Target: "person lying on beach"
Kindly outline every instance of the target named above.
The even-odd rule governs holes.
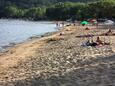
[[[110,43],[104,42],[101,40],[100,39],[98,36],[95,43],[92,39],[92,41],[89,40],[85,42],[83,42],[81,46],[87,47],[88,46],[94,47],[102,45],[102,46],[105,45],[110,45]]]
[[[83,42],[81,46],[86,47],[86,46],[90,46],[90,40],[85,41],[87,42]]]
[[[97,46],[97,43],[92,40],[90,46],[94,47]]]
[[[115,32],[114,34],[110,28],[106,33],[100,34],[100,36],[111,36],[115,35]]]
[[[87,46],[90,46],[90,41],[89,39],[86,43]]]
[[[112,32],[110,28],[105,34],[106,35],[112,35]]]
[[[85,30],[94,30],[96,28],[90,28],[86,27]]]
[[[101,45],[110,45],[110,42],[105,42],[99,39],[101,38],[97,37],[96,42],[92,42],[95,44],[93,44],[94,46]]]
[[[89,46],[93,47],[97,46],[97,43],[92,41],[90,43],[90,40],[86,41],[88,42],[82,43],[82,46],[87,47],[85,46]]]
[[[89,30],[88,26],[87,28],[86,26],[85,30]]]
[[[90,34],[86,34],[88,35],[84,35],[74,36],[78,38],[87,37],[92,37],[96,35]]]

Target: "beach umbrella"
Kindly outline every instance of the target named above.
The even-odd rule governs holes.
[[[86,21],[82,21],[81,24],[83,25],[87,25],[89,23]]]

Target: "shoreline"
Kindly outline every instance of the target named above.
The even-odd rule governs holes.
[[[10,49],[21,44],[23,44],[34,40],[43,38],[44,37],[50,36],[60,31],[54,31],[52,32],[47,32],[43,34],[34,36],[32,36],[22,42],[16,43],[13,42],[8,44],[9,45],[1,46],[2,48],[0,51],[0,53],[4,53],[8,51],[10,50],[8,49]]]
[[[41,42],[45,43],[45,41],[47,41],[49,38],[52,38],[54,36],[55,37],[56,35],[59,35],[59,34],[62,30],[64,30],[65,27],[63,27],[63,29],[62,29],[62,27],[60,28],[60,30],[57,31],[54,31],[54,32],[48,32],[42,35],[40,35],[41,37],[36,38],[36,37],[35,38],[34,37],[32,39],[29,38],[29,39],[25,40],[26,41],[21,42],[14,45],[14,46],[8,47],[7,49],[5,49],[5,51],[2,52],[0,52],[0,59],[6,59],[6,58],[4,58],[4,56],[5,56],[10,59],[10,57],[12,57],[12,54],[15,53],[15,50],[17,50],[17,48],[20,48],[20,47],[26,47],[27,46],[27,47],[30,47],[33,46],[34,43],[36,44],[37,43],[39,44],[40,42],[41,46],[42,46],[42,43]],[[11,56],[8,56],[8,55],[11,55]],[[15,55],[13,55],[15,57]],[[0,62],[0,64],[2,63]],[[21,51],[22,52],[23,50]],[[7,54],[9,54],[7,55]],[[3,57],[1,58],[1,57]],[[1,65],[0,65],[1,66]],[[8,65],[7,65],[8,66]],[[5,67],[4,67],[5,68]]]
[[[49,33],[49,35],[53,33],[52,32],[54,33],[58,30],[54,28],[56,27],[54,26],[53,25],[54,29],[54,30],[47,32],[49,31],[41,33],[38,35],[36,35],[32,34],[34,35],[25,39],[22,38],[22,40],[18,41],[17,40],[13,42],[8,42],[10,41],[6,42],[6,44],[1,45],[0,48],[0,52],[5,52],[10,48],[14,47],[16,45],[23,43],[27,41],[31,41],[31,39],[38,38],[40,38],[48,35]],[[43,23],[51,24],[50,23],[54,25],[54,22],[50,21],[49,22],[45,21],[45,23],[43,20]],[[36,22],[40,22],[42,21],[38,21]],[[5,19],[8,20],[10,19]],[[5,20],[4,18],[3,20]],[[16,21],[18,21],[17,19]],[[11,22],[11,19],[10,20]],[[13,20],[14,20],[14,19],[13,18]],[[31,22],[31,21],[30,20],[30,22]]]
[[[38,83],[40,85],[47,82],[48,85],[50,85],[57,82],[62,83],[58,85],[60,86],[64,84],[60,81],[64,80],[69,79],[69,80],[64,82],[65,86],[68,84],[66,83],[71,83],[71,86],[73,86],[71,82],[71,80],[73,80],[72,82],[76,82],[77,81],[80,85],[80,83],[84,84],[83,86],[87,83],[88,85],[88,82],[83,82],[82,80],[85,79],[90,81],[90,80],[94,75],[95,76],[94,81],[96,83],[95,79],[101,81],[99,78],[104,75],[109,75],[109,74],[104,73],[106,70],[109,71],[111,75],[111,71],[115,71],[111,69],[110,68],[112,67],[107,66],[110,63],[113,68],[114,64],[114,60],[115,50],[113,53],[113,49],[115,49],[115,47],[113,44],[111,46],[93,47],[82,47],[81,44],[83,42],[87,39],[85,38],[76,38],[77,34],[78,35],[90,33],[94,34],[106,32],[108,30],[101,29],[97,29],[93,31],[91,30],[86,30],[82,27],[78,26],[67,26],[57,32],[51,34],[47,36],[40,38],[36,38],[31,40],[15,46],[5,53],[0,55],[0,85],[5,86],[4,84],[7,84],[7,86],[10,86],[10,84],[17,86],[20,86],[17,84],[21,84],[21,86],[23,86],[28,83],[28,86],[34,86],[35,83]],[[111,37],[112,44],[113,43],[114,43],[115,37]],[[99,76],[95,75],[100,73],[104,74]],[[106,81],[109,80],[106,78],[102,78]],[[53,77],[54,82],[51,82],[51,81]],[[92,75],[93,73],[93,76],[90,76],[90,71]],[[75,77],[75,80],[71,79],[73,77]],[[42,82],[39,80],[43,80],[43,83],[39,83]],[[79,77],[84,77],[79,79],[77,78]],[[102,71],[103,69],[103,72],[102,72],[98,72],[98,71]],[[92,85],[93,84],[89,84],[88,86]],[[60,33],[64,33],[62,34],[60,36]],[[82,81],[80,82],[78,81],[80,80]],[[108,70],[107,69],[106,67],[108,67],[108,69]],[[86,77],[83,75],[88,76]],[[104,84],[103,81],[102,84]],[[110,49],[113,48],[112,50]]]

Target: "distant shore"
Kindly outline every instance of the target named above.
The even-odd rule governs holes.
[[[29,41],[19,44],[5,52],[0,54],[0,85],[3,86],[23,86],[27,84],[30,86],[42,85],[45,86],[56,86],[56,85],[60,86],[65,85],[65,86],[69,85],[74,86],[77,84],[79,86],[86,86],[86,84],[89,86],[94,85],[92,86],[97,86],[101,84],[101,86],[102,86],[106,85],[105,81],[112,85],[115,83],[110,82],[115,80],[112,74],[114,70],[113,68],[115,63],[115,59],[113,58],[115,54],[115,45],[114,47],[115,41],[115,36],[111,36],[109,37],[111,41],[111,45],[104,46],[98,47],[85,47],[81,46],[82,43],[88,39],[86,38],[77,38],[77,36],[87,34],[99,34],[107,31],[107,29],[101,29],[87,30],[82,26],[67,26],[62,29],[56,32],[50,33],[44,35],[40,38],[33,38]],[[102,41],[105,37],[101,37]],[[95,40],[96,38],[97,37],[92,38]],[[106,77],[107,78],[102,78],[102,77]],[[90,28],[94,28],[93,26]]]

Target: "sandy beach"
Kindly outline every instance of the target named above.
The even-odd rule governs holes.
[[[16,45],[16,46],[10,49],[6,52],[4,53],[0,53],[0,86],[115,86],[115,36],[103,36],[99,37],[103,40],[106,40],[110,42],[110,45],[106,45],[98,47],[84,47],[80,45],[88,39],[89,38],[83,37],[76,37],[80,35],[93,34],[95,35],[105,33],[109,30],[102,27],[102,29],[85,30],[84,27],[80,26],[67,26],[52,35],[40,38],[31,40],[31,41]],[[97,40],[96,39],[97,36],[93,36],[93,40]],[[115,28],[111,30],[115,33]],[[64,33],[61,36],[60,33]],[[92,28],[94,27],[89,26]]]

